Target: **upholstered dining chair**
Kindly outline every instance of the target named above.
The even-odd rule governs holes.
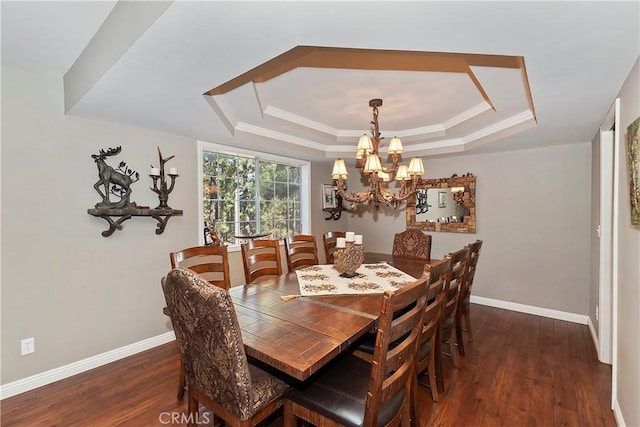
[[[278,276],[283,274],[281,260],[279,240],[265,239],[254,240],[241,244],[241,248],[246,284],[252,283],[260,277],[267,276]]]
[[[340,358],[312,381],[299,388],[293,388],[285,394],[284,426],[296,426],[299,418],[318,426],[387,426],[408,425],[411,417],[412,395],[415,380],[414,361],[426,303],[426,278],[422,278],[394,292],[386,291],[383,296],[372,363],[349,353]]]
[[[467,269],[469,253],[469,248],[465,247],[457,251],[445,255],[445,259],[449,259],[451,263],[448,286],[445,286],[441,325],[439,332],[439,336],[436,342],[436,377],[439,391],[444,393],[444,382],[443,375],[442,356],[446,355],[451,357],[455,368],[460,367],[459,350],[462,343],[458,342],[458,349],[456,349],[455,342],[456,336],[455,323],[457,316],[457,306],[461,288],[464,282]],[[449,347],[449,353],[443,353],[442,348],[442,343],[447,343]]]
[[[287,261],[288,270],[291,272],[303,267],[314,265],[318,265],[318,254],[316,244],[316,237],[313,235],[293,235],[295,236],[290,236],[285,239],[285,250]]]
[[[408,229],[400,233],[395,234],[392,249],[392,255],[395,257],[430,260],[432,237],[417,229]]]
[[[213,411],[214,415],[232,426],[254,426],[283,406],[282,394],[289,388],[285,383],[248,362],[234,306],[228,291],[210,284],[200,275],[187,269],[175,268],[162,280],[162,287],[180,351],[188,385],[188,406],[190,425],[195,425],[200,402]]]
[[[212,284],[228,290],[231,286],[230,279],[227,246],[197,246],[170,253],[171,268],[181,267],[189,269],[198,273],[204,277]],[[177,396],[178,400],[183,400],[186,384],[184,370],[182,365],[180,369],[178,392]],[[166,306],[163,311],[168,315]]]
[[[457,310],[458,317],[456,323],[457,342],[463,342],[463,327],[462,322],[464,321],[469,342],[473,341],[470,316],[470,296],[480,252],[483,242],[482,240],[476,240],[476,241],[467,245],[470,251],[466,277],[462,288]],[[458,348],[461,350],[461,354],[464,355],[464,345]]]
[[[347,233],[340,231],[330,231],[323,234],[323,243],[325,254],[326,263],[331,265],[334,261],[334,253],[336,249],[337,239],[339,237],[345,237]]]
[[[444,303],[444,290],[448,285],[450,272],[451,260],[447,258],[425,266],[424,274],[427,279],[427,303],[423,320],[423,325],[416,360],[416,364],[417,384],[428,385],[419,380],[425,375],[428,376],[430,390],[434,401],[439,401],[439,396],[436,378],[436,358],[441,356],[434,351],[438,346],[436,341],[439,337],[438,331],[440,327],[443,303]],[[415,400],[414,404],[417,408],[417,403]]]

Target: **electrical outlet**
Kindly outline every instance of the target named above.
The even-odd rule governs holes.
[[[599,319],[599,310],[598,306],[595,306],[595,316],[597,322]]]
[[[35,345],[34,338],[32,337],[30,338],[22,339],[21,342],[21,355],[25,355],[30,354],[35,352]]]

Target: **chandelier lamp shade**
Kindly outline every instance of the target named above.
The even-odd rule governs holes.
[[[368,102],[373,111],[371,135],[363,134],[360,138],[356,150],[356,158],[363,173],[368,178],[369,186],[368,191],[347,193],[347,185],[348,171],[344,160],[340,158],[335,160],[332,172],[332,178],[336,181],[337,193],[345,201],[357,204],[368,202],[378,208],[382,204],[396,208],[403,202],[415,195],[417,183],[425,171],[422,159],[414,156],[410,161],[408,166],[399,164],[400,157],[404,150],[400,138],[395,136],[390,139],[387,151],[391,158],[392,165],[389,167],[383,166],[380,157],[380,143],[384,138],[380,136],[378,117],[378,109],[382,104],[382,99],[373,99]],[[400,189],[397,195],[388,187],[393,178],[400,183]]]

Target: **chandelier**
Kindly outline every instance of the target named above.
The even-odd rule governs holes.
[[[400,156],[404,151],[400,138],[394,136],[389,142],[388,153],[391,157],[392,167],[383,167],[379,156],[380,143],[383,138],[380,134],[378,120],[378,107],[382,106],[382,99],[371,99],[368,105],[373,108],[371,136],[364,134],[360,137],[356,152],[356,158],[359,162],[359,166],[368,179],[369,187],[368,191],[347,193],[346,181],[348,174],[344,159],[339,158],[335,160],[331,176],[336,183],[338,195],[344,200],[356,204],[368,202],[378,209],[381,203],[397,208],[400,204],[414,195],[420,176],[424,174],[424,166],[421,158],[413,157],[408,165],[399,165]],[[395,180],[400,182],[401,187],[397,196],[387,186],[395,174]]]

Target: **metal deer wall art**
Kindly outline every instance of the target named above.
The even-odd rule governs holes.
[[[134,208],[137,206],[135,202],[130,202],[131,190],[130,186],[139,180],[139,173],[127,167],[124,161],[120,162],[116,170],[105,162],[105,159],[110,156],[115,156],[121,152],[121,147],[110,148],[106,151],[101,148],[99,154],[94,154],[91,156],[97,164],[99,179],[94,185],[94,189],[99,193],[103,200],[95,205],[96,208],[104,207],[109,208],[126,208],[130,207]],[[119,200],[112,202],[110,199],[110,194],[119,198]],[[100,189],[104,187],[104,192]]]

